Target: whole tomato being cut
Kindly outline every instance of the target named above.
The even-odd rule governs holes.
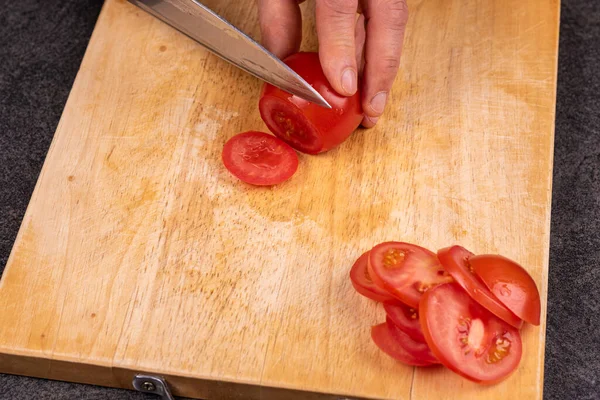
[[[472,271],[471,266],[471,260],[474,254],[460,246],[452,246],[438,251],[438,257],[442,265],[452,276],[461,287],[475,300],[480,304],[498,317],[517,328],[522,327],[522,320],[497,299]]]
[[[541,304],[539,292],[534,281],[527,271],[521,266],[515,262],[505,257],[498,255],[477,255],[470,258],[470,264],[475,274],[479,277],[498,299],[504,305],[517,316],[525,321],[535,325],[540,325]]]
[[[452,281],[452,279],[440,264],[436,255],[425,248],[412,244],[401,242],[385,242],[376,246],[370,251],[369,264],[369,273],[375,284],[383,288],[406,305],[416,309],[421,296],[424,292],[437,285]]]
[[[332,107],[332,110],[307,101],[286,92],[269,84],[264,85],[259,104],[260,113],[263,120],[271,132],[299,151],[310,154],[317,154],[331,149],[346,140],[362,121],[363,115],[358,91],[353,96],[345,97],[337,94],[328,82],[322,70],[318,53],[300,52],[285,59],[284,62],[317,90]]]
[[[474,300],[456,283],[448,283],[436,287],[428,291],[422,296],[419,307],[421,324],[426,341],[434,355],[448,368],[473,381],[488,384],[497,382],[507,377],[517,368],[522,352],[521,338],[518,330],[492,314]]]

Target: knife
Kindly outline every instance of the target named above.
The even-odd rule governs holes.
[[[156,17],[194,40],[218,56],[260,79],[294,95],[327,108],[331,108],[327,101],[310,85],[294,71],[262,46],[217,14],[196,0],[128,0],[133,4]]]

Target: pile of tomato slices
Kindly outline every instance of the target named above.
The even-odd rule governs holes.
[[[336,93],[327,80],[321,67],[318,54],[310,52],[300,52],[285,59],[284,62],[314,88],[331,105],[331,109],[323,107],[286,92],[269,84],[263,86],[259,104],[260,115],[267,127],[275,136],[263,132],[249,131],[234,136],[226,143],[222,153],[222,159],[225,166],[234,176],[247,183],[262,186],[275,185],[287,180],[296,172],[298,165],[298,158],[295,150],[303,153],[315,155],[329,150],[344,142],[359,125],[363,118],[359,91],[351,96],[342,96]]]
[[[417,245],[401,242],[385,242],[374,247],[357,259],[350,271],[352,284],[358,293],[383,304],[386,315],[386,322],[372,327],[371,336],[376,345],[390,356],[408,365],[419,366],[443,365],[466,378],[479,383],[490,384],[498,382],[509,376],[518,366],[522,352],[520,329],[524,322],[540,325],[541,302],[536,284],[527,271],[517,263],[501,255],[475,255],[461,246],[452,246],[433,252]]]

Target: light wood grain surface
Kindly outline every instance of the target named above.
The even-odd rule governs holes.
[[[542,396],[559,0],[410,0],[411,15],[401,67],[385,116],[374,130],[359,130],[339,148],[319,156],[300,156],[300,170],[289,182],[272,188],[253,188],[232,178],[219,162],[222,146],[229,137],[243,130],[265,130],[256,106],[261,83],[204,50],[189,39],[122,0],[107,0],[76,80],[0,285],[0,371],[128,388],[136,371],[166,375],[176,394],[213,398],[318,398],[326,395],[402,399],[538,399]],[[370,340],[370,326],[384,320],[382,307],[355,294],[348,278],[349,267],[363,251],[384,240],[404,240],[435,249],[458,242],[475,252],[499,252],[522,263],[535,278],[543,298],[542,326],[523,328],[524,356],[517,372],[501,384],[486,388],[467,381],[442,368],[412,369],[382,354]],[[259,37],[254,1],[214,1],[208,3],[247,33]],[[304,50],[317,50],[310,1],[304,5]]]

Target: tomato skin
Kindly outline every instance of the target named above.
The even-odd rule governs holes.
[[[239,179],[247,183],[260,186],[266,186],[280,183],[288,179],[296,172],[298,165],[298,157],[294,150],[284,142],[277,138],[264,132],[248,131],[234,136],[227,141],[222,152],[222,161],[226,168]]]
[[[431,350],[425,341],[417,341],[413,339],[403,331],[388,317],[386,317],[386,323],[392,335],[403,347],[407,351],[422,363],[433,364],[438,364],[440,363],[436,356],[431,351]]]
[[[416,341],[425,342],[425,338],[420,324],[418,310],[412,308],[400,302],[391,302],[384,305],[384,309],[388,318],[401,330]]]
[[[436,285],[452,281],[438,260],[435,254],[420,246],[402,242],[384,242],[371,249],[368,266],[370,275],[375,284],[383,288],[406,305],[417,309],[421,295],[427,290]]]
[[[448,283],[433,288],[422,296],[420,304],[420,319],[426,341],[432,352],[447,368],[472,381],[484,384],[496,383],[508,377],[518,366],[522,353],[522,344],[520,335],[518,330],[492,314],[474,300],[456,283]]]
[[[270,84],[264,84],[259,104],[259,108],[262,119],[273,133],[298,150],[310,154],[317,154],[331,149],[345,141],[360,124],[363,117],[359,92],[349,97],[342,96],[336,93],[327,80],[321,68],[318,53],[306,52],[300,52],[286,58],[284,62],[317,90],[333,108],[328,109],[302,99],[297,96],[288,93]],[[306,137],[302,138],[286,135],[287,127],[294,131],[298,125],[302,126]],[[275,109],[282,114],[282,121],[291,120],[278,124],[273,113]]]
[[[350,278],[353,286],[357,292],[366,297],[376,301],[384,303],[396,301],[394,300],[396,299],[383,289],[374,284],[370,276],[367,268],[369,252],[365,252],[355,262],[350,272]]]
[[[471,270],[470,263],[473,253],[460,246],[452,246],[438,250],[438,258],[443,266],[454,279],[475,301],[504,321],[517,328],[521,327],[523,321],[499,301]]]
[[[539,292],[535,282],[526,270],[519,264],[505,257],[498,255],[478,255],[471,257],[470,262],[471,266],[475,273],[491,291],[501,303],[516,315],[525,321],[535,325],[540,325],[541,304]]]
[[[386,322],[372,327],[371,332],[372,339],[379,348],[391,357],[408,365],[417,366],[428,366],[439,363],[437,359],[430,350],[426,343],[420,343],[413,340],[407,335],[395,326],[391,320],[387,317]]]

